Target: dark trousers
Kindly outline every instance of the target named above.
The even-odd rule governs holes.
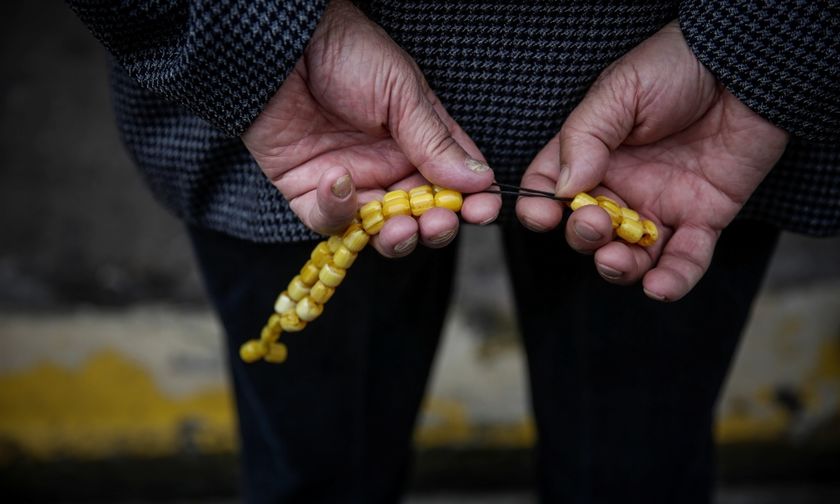
[[[539,443],[537,449],[539,491],[543,502],[709,503],[713,479],[712,411],[779,233],[772,228],[753,223],[736,223],[724,232],[709,272],[686,299],[666,305],[645,298],[640,288],[607,285],[595,272],[591,258],[571,252],[560,233],[534,234],[514,224],[504,227],[504,244],[526,350]],[[448,303],[454,269],[455,246],[440,250],[418,249],[411,257],[395,261],[384,260],[371,250],[360,255],[320,318],[301,333],[284,337],[291,355],[285,365],[245,364],[238,359],[239,344],[258,335],[277,295],[305,262],[314,244],[258,245],[192,227],[191,236],[210,296],[225,328],[240,425],[244,491],[247,502],[342,502],[379,503],[399,501],[409,466],[412,433]]]

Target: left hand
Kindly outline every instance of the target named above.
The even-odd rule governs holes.
[[[460,214],[465,221],[480,224],[494,220],[502,203],[497,195],[480,193],[492,184],[493,174],[473,142],[444,109],[413,59],[380,28],[347,0],[331,0],[298,64],[242,137],[243,143],[304,224],[320,234],[341,233],[354,218],[360,204],[379,198],[387,191],[432,183],[467,193]],[[453,241],[459,226],[458,215],[444,208],[433,208],[417,219],[403,215],[390,219],[370,242],[383,256],[394,257],[410,254],[418,242],[435,249]]]
[[[613,240],[609,217],[598,207],[583,207],[571,216],[566,227],[566,239],[573,248],[583,253],[594,253],[595,264],[601,276],[611,283],[629,284],[641,279],[647,296],[662,301],[675,301],[689,292],[707,270],[720,232],[730,223],[784,151],[789,135],[749,109],[718,83],[713,75],[699,62],[688,47],[676,22],[672,22],[607,68],[565,122],[561,130],[535,158],[522,178],[522,187],[553,191],[566,198],[584,190],[606,195],[657,223],[660,233],[659,241],[648,249]],[[553,229],[561,222],[563,207],[554,201],[537,198],[522,198],[517,204],[517,215],[526,226],[538,232]]]

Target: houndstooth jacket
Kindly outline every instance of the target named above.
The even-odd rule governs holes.
[[[690,48],[727,88],[750,108],[791,133],[792,140],[785,154],[742,211],[740,217],[769,221],[784,229],[818,236],[840,233],[840,7],[836,1],[754,1],[714,0],[594,2],[494,2],[490,1],[376,0],[358,3],[363,10],[413,56],[447,109],[478,145],[501,182],[516,183],[535,154],[553,136],[603,68],[677,17]],[[326,0],[160,0],[130,1],[68,0],[74,10],[111,52],[114,107],[122,138],[157,198],[187,222],[257,242],[288,242],[316,238],[291,212],[287,203],[263,175],[237,136],[252,122],[298,60],[323,11]],[[503,213],[510,219],[510,204]]]

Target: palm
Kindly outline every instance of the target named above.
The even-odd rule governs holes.
[[[305,61],[301,61],[279,91],[275,98],[281,105],[273,118],[278,122],[270,150],[254,154],[264,172],[289,201],[292,209],[299,213],[314,201],[319,175],[335,165],[347,168],[361,197],[370,192],[380,192],[416,174],[416,170],[381,125],[386,123],[377,111],[363,110],[353,111],[334,99],[331,93],[322,92],[310,79],[312,73],[306,66]],[[357,108],[364,108],[362,103],[356,103]],[[320,95],[321,101],[315,98],[316,93]]]
[[[611,190],[644,213],[655,217],[664,227],[666,238],[681,226],[691,226],[716,235],[728,225],[770,169],[784,147],[784,135],[779,135],[776,129],[744,107],[727,90],[720,90],[713,98],[704,116],[684,130],[648,145],[622,145],[613,152],[603,183],[604,187]],[[768,137],[775,137],[774,141],[768,146]]]

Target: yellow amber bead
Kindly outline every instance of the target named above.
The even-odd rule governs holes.
[[[622,220],[632,220],[641,222],[641,218],[637,212],[633,210],[628,208],[622,207],[620,210],[622,216]]]
[[[331,254],[335,252],[342,244],[342,237],[337,235],[328,237],[330,238],[327,241],[328,247]],[[345,235],[350,229],[354,229],[354,226],[358,226],[355,224],[351,224],[345,232]]]
[[[403,190],[399,189],[397,190],[389,191],[384,195],[382,199],[383,203],[394,200],[405,199],[409,199],[409,193]]]
[[[619,237],[629,243],[634,243],[638,242],[644,232],[644,228],[641,222],[635,220],[625,219],[621,223],[616,232]]]
[[[574,211],[585,206],[598,205],[598,202],[595,198],[584,192],[581,192],[576,195],[573,200],[570,204],[570,208]]]
[[[442,189],[434,195],[434,203],[436,207],[449,209],[457,213],[461,209],[463,202],[462,194],[454,190]]]
[[[335,289],[326,285],[319,281],[312,287],[310,293],[310,297],[317,302],[323,305],[331,298],[335,291]]]
[[[337,266],[332,262],[330,262],[321,269],[319,276],[320,281],[326,286],[335,288],[339,285],[346,275],[346,269]]]
[[[287,358],[288,352],[287,348],[284,344],[280,343],[273,343],[268,346],[267,352],[264,357],[264,360],[271,363],[280,363],[284,362]]]
[[[278,297],[275,303],[274,309],[277,313],[281,314],[289,311],[293,311],[295,307],[296,302],[290,298],[287,291],[283,291]]]
[[[404,197],[393,198],[382,203],[382,212],[383,216],[386,220],[394,216],[401,215],[409,216],[411,213],[410,201],[407,195]],[[400,192],[405,193],[405,191],[401,191]]]
[[[352,252],[358,253],[365,247],[370,239],[370,236],[357,224],[352,224],[345,232],[343,236],[342,241],[335,249],[336,251],[340,248],[341,243]]]
[[[277,313],[273,313],[269,318],[267,322],[266,326],[279,333],[281,329],[280,319],[280,315]]]
[[[413,194],[410,199],[411,212],[413,216],[418,217],[435,206],[435,196],[430,192],[420,192],[422,193]]]
[[[648,247],[654,244],[658,239],[658,229],[656,225],[651,221],[646,219],[641,222],[644,228],[644,234],[638,242],[638,244],[644,247]]]
[[[415,187],[409,190],[409,199],[414,196],[420,194],[434,194],[433,189],[430,185],[425,184],[420,186]]]
[[[321,241],[315,248],[311,254],[310,259],[313,264],[319,269],[331,259],[331,253],[330,247],[327,241]]]
[[[301,320],[295,311],[289,311],[291,312],[286,312],[281,315],[281,323],[283,331],[288,332],[298,332],[304,329],[306,325],[306,322]]]
[[[618,228],[622,221],[622,217],[621,213],[620,208],[614,201],[610,199],[605,197],[599,196],[598,201],[599,206],[607,212],[610,217],[613,229]]]
[[[249,340],[240,347],[239,354],[242,360],[248,363],[253,363],[263,358],[268,352],[268,344],[259,340]]]
[[[266,324],[261,331],[260,340],[267,343],[271,343],[277,341],[281,333],[281,327],[278,326],[276,329]]]
[[[434,195],[441,191],[446,190],[447,190],[446,188],[435,184],[432,187]]]
[[[381,206],[382,206],[380,201],[375,200],[369,202],[362,206],[359,210],[359,216],[363,222],[365,218],[369,216],[377,213],[381,213]]]
[[[316,319],[323,311],[323,306],[309,296],[307,296],[298,303],[296,307],[296,312],[299,318],[304,321],[309,322]]]
[[[333,259],[333,263],[337,266],[346,269],[350,268],[357,256],[357,254],[351,251],[347,247],[343,246],[338,249],[334,255]]]
[[[292,300],[296,302],[308,295],[310,288],[302,279],[300,275],[296,275],[289,284],[287,288],[288,295]]]
[[[362,219],[362,227],[368,235],[375,235],[382,229],[385,220],[382,211],[382,204],[378,201],[371,201],[363,206],[358,213]]]
[[[381,230],[384,225],[385,221],[384,215],[382,213],[378,213],[370,216],[363,221],[363,227],[366,233],[372,236],[378,234]]]
[[[302,280],[307,286],[311,286],[317,281],[320,267],[316,266],[314,262],[310,260],[305,264],[301,270],[299,275]]]
[[[595,198],[599,205],[603,203],[608,203],[616,207],[618,207],[618,203],[614,200],[606,196],[600,195]]]

